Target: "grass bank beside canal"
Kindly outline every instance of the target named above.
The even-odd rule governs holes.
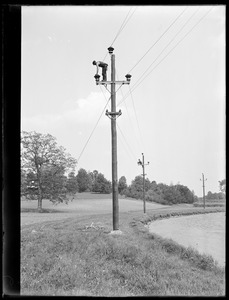
[[[173,295],[204,296],[216,296],[225,295],[225,269],[217,266],[211,257],[202,255],[191,249],[183,247],[170,240],[166,240],[150,234],[144,224],[156,219],[186,214],[218,212],[226,211],[222,208],[194,208],[176,210],[172,207],[155,211],[149,210],[145,216],[139,212],[130,212],[120,213],[120,229],[123,234],[110,234],[112,227],[111,214],[85,216],[55,221],[51,221],[23,226],[21,236],[21,295],[99,296],[160,296]]]

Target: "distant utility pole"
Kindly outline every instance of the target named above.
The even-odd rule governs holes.
[[[145,174],[146,176],[145,171],[145,165],[150,165],[149,164],[149,162],[146,164],[144,162],[144,155],[142,152],[142,162],[139,158],[138,163],[138,165],[141,165],[143,169],[143,175],[142,173],[143,177],[143,210],[145,214],[146,212],[145,197]]]
[[[116,112],[116,95],[115,84],[130,84],[130,80],[131,76],[130,74],[125,75],[127,81],[115,81],[115,55],[113,54],[114,48],[109,46],[108,50],[111,57],[111,81],[107,81],[106,71],[107,69],[107,64],[99,61],[93,61],[93,64],[97,66],[97,73],[94,77],[97,85],[101,84],[104,85],[111,84],[111,113],[106,110],[106,114],[111,120],[111,124],[112,158],[112,189],[113,211],[113,230],[119,230],[119,214],[118,191],[117,167],[117,139],[116,124],[116,120],[121,114],[121,110],[118,112]],[[100,76],[98,73],[98,67],[102,68],[103,81],[100,81]]]
[[[204,179],[204,175],[202,172],[202,179],[199,180],[203,181],[203,196],[204,210],[205,208],[205,187],[204,183],[207,179],[208,178]]]

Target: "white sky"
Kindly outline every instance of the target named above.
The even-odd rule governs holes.
[[[85,6],[22,6],[22,59],[21,130],[49,133],[56,137],[58,144],[64,146],[71,155],[78,159],[110,95],[103,86],[96,85],[94,78],[96,68],[92,64],[93,60],[105,61],[108,65],[108,77],[110,81],[110,56],[106,55],[110,46],[129,12],[126,25],[113,43],[116,65],[116,80],[124,80],[127,73],[132,75],[130,86],[124,84],[117,92],[117,110],[122,109],[122,114],[117,120],[118,150],[118,178],[125,176],[129,185],[136,175],[142,174],[142,168],[137,165],[137,160],[142,158],[141,152],[150,163],[146,168],[147,178],[158,183],[174,184],[179,183],[187,186],[199,196],[202,196],[202,172],[206,179],[206,191],[219,192],[218,181],[225,179],[225,6],[213,6]],[[79,160],[76,172],[81,168],[92,171],[97,170],[105,175],[111,181],[111,130],[110,120],[104,113]],[[137,86],[142,75],[151,64],[151,73]],[[167,30],[179,15],[177,21]],[[150,47],[153,48],[143,57]],[[210,13],[201,19],[210,9]],[[180,40],[180,44],[171,50]]]

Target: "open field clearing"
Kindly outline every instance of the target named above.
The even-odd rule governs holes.
[[[37,206],[37,201],[33,200],[25,200],[21,201],[21,225],[27,225],[33,223],[58,220],[63,219],[75,217],[95,215],[102,214],[112,214],[112,195],[102,195],[86,193],[77,194],[77,195],[73,201],[69,201],[69,204],[61,203],[54,206],[49,200],[43,200],[43,210],[49,212],[38,213],[36,212]],[[141,212],[143,209],[143,202],[139,200],[120,198],[119,201],[119,211],[122,212],[137,211]],[[147,209],[164,209],[170,207],[170,206],[161,205],[156,203],[147,203]]]
[[[171,240],[162,239],[150,233],[143,225],[155,219],[194,213],[204,213],[203,209],[184,206],[179,208],[167,207],[147,210],[147,215],[142,214],[140,203],[140,211],[120,212],[120,229],[123,233],[119,235],[111,235],[112,225],[112,218],[111,213],[105,213],[105,207],[102,214],[89,215],[85,214],[69,214],[73,217],[54,220],[47,217],[58,213],[37,213],[37,215],[47,214],[46,221],[34,223],[22,227],[21,240],[21,295],[86,296],[158,296],[175,295],[198,296],[220,296],[225,295],[225,269],[217,266],[211,257],[203,255],[192,249],[183,247]],[[222,208],[206,208],[205,212],[222,211]],[[132,201],[137,205],[136,201]]]
[[[25,225],[38,223],[48,221],[52,221],[69,218],[89,216],[101,214],[112,214],[112,194],[80,193],[75,196],[73,200],[68,202],[68,204],[64,203],[60,203],[56,205],[52,204],[49,200],[42,200],[42,206],[45,211],[41,213],[37,213],[37,200],[21,200],[21,226]],[[130,198],[126,198],[119,195],[119,209],[120,213],[125,212],[143,212],[143,201]],[[194,208],[192,204],[180,204],[169,206],[171,205],[163,205],[153,202],[146,202],[146,211],[170,210],[172,208],[173,211],[179,211],[183,209],[183,208],[192,210]]]
[[[104,214],[110,214],[112,218],[112,195],[105,195],[87,193],[77,194],[74,200],[68,202],[68,204],[62,203],[54,205],[48,200],[43,200],[43,205],[44,213],[37,213],[37,201],[33,200],[25,200],[21,201],[21,226],[43,222],[48,221],[52,221],[64,219],[69,218],[89,216]],[[127,212],[143,212],[143,200],[130,199],[121,197],[119,199],[119,209],[120,213]],[[170,211],[172,208],[172,211],[179,211],[185,208],[185,210],[191,210],[195,209],[192,204],[179,204],[171,206],[169,205],[163,205],[156,203],[150,202],[146,202],[146,211]],[[198,210],[198,207],[195,208]]]

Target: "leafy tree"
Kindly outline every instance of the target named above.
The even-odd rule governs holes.
[[[193,195],[191,191],[189,190],[187,186],[184,186],[180,184],[178,184],[174,187],[180,192],[181,198],[181,202],[179,203],[183,202],[181,203],[193,203],[194,201]]]
[[[150,189],[148,190],[152,190],[157,194],[162,197],[163,193],[163,188],[161,188],[165,185],[161,184],[157,184],[156,181],[152,181],[150,185]]]
[[[66,193],[67,191],[65,186],[66,180],[64,173],[70,170],[74,170],[77,161],[67,153],[64,147],[58,146],[55,138],[49,134],[43,134],[35,132],[29,132],[23,131],[21,135],[21,167],[23,172],[34,175],[34,181],[36,182],[38,203],[38,211],[42,211],[42,201],[45,197],[54,202],[58,202],[66,200]],[[31,194],[28,188],[27,190],[27,195]]]
[[[126,177],[125,176],[121,176],[123,177],[120,177],[118,184],[118,190],[119,194],[123,194],[123,192],[126,188],[127,189]]]
[[[210,191],[208,191],[206,198],[206,199],[210,199],[208,200],[213,199],[214,199],[214,194]]]
[[[90,188],[91,179],[89,175],[85,169],[81,168],[78,172],[77,176],[78,190],[81,194],[81,192],[84,192],[91,189]]]
[[[23,170],[21,170],[21,196],[25,196],[26,194],[27,185],[26,180],[27,182],[26,178],[27,176],[25,171]]]
[[[217,193],[212,193],[210,190],[207,194],[206,199],[209,200],[215,200],[224,199],[225,197],[224,193],[221,192]]]
[[[67,190],[69,193],[74,195],[78,190],[78,186],[77,177],[76,177],[74,172],[70,172],[68,175],[66,186]]]
[[[90,172],[90,175],[92,179],[92,184],[94,184],[94,181],[95,183],[97,177],[99,173],[97,170],[92,171],[94,172]]]
[[[94,182],[92,190],[94,192],[100,193],[107,194],[111,193],[111,182],[106,179],[103,174],[99,173],[98,173]]]
[[[145,198],[147,201],[156,202],[162,204],[168,204],[166,200],[164,200],[163,195],[160,191],[161,190],[154,189],[156,190],[151,189],[146,192]]]
[[[138,199],[142,199],[143,197],[143,180],[142,176],[138,175],[140,176],[136,176],[134,180],[131,183],[130,187],[131,197]]]
[[[143,197],[143,177],[139,175],[135,177],[135,178],[131,183],[130,189],[131,193],[131,197],[136,198],[142,199]],[[147,192],[150,188],[150,182],[148,178],[146,179],[145,180],[145,192]]]
[[[66,196],[68,191],[66,186],[67,184],[67,178],[64,174],[65,172],[64,168],[60,168],[56,166],[50,166],[43,168],[43,170],[41,178],[42,183],[42,187],[44,198],[47,198],[54,203],[59,202],[67,201],[67,197]]]
[[[128,187],[124,190],[123,191],[123,195],[125,195],[125,197],[132,197],[133,198],[131,190],[131,186],[126,186]]]
[[[92,171],[94,172],[88,172],[89,180],[89,190],[92,191],[93,191],[93,186],[96,180],[97,176],[99,173],[97,170]]]
[[[180,193],[178,189],[176,189],[176,187],[171,185],[169,186],[164,184],[162,192],[163,192],[163,197],[165,201],[169,204],[181,203],[182,202],[182,198]]]
[[[195,194],[194,190],[192,190],[193,203],[198,201],[198,198]]]
[[[219,188],[221,192],[225,194],[226,192],[226,179],[222,179],[224,180],[219,181]]]
[[[167,201],[164,200],[163,195],[162,189],[160,187],[156,182],[157,181],[152,181],[150,185],[150,189],[146,192],[145,199],[148,201],[153,201],[162,204],[168,204]]]
[[[26,173],[26,171],[22,169],[21,172],[21,196],[23,196],[27,198],[28,199],[33,200],[38,198],[38,194],[37,189],[38,191],[37,183],[37,179],[35,174],[34,173],[30,171]]]
[[[93,187],[93,181],[92,172],[88,171],[88,186],[87,190],[91,192]]]

